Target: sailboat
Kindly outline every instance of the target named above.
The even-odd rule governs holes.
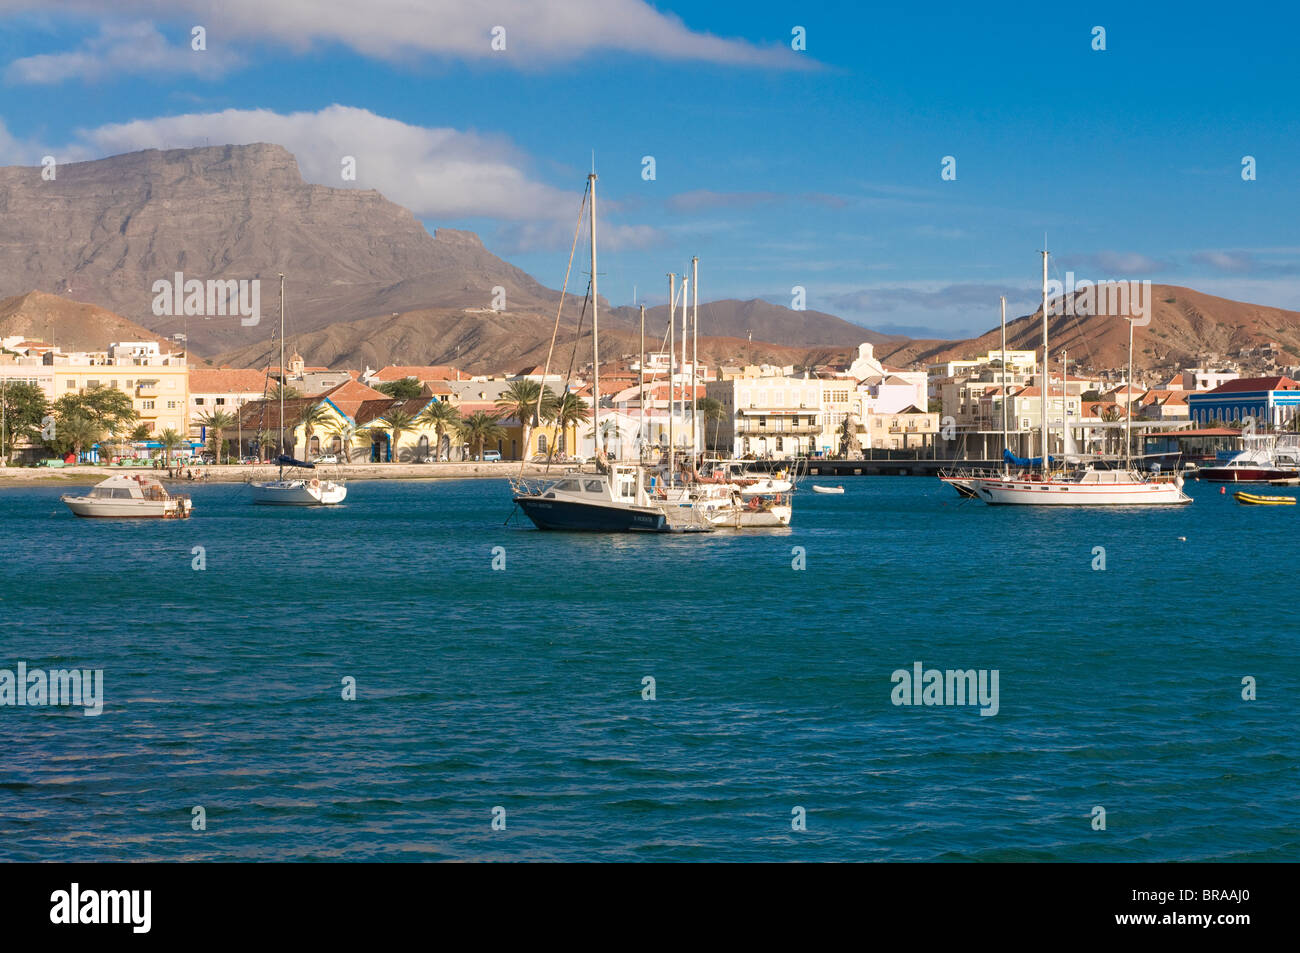
[[[668,506],[649,470],[641,465],[603,462],[603,453],[598,453],[598,472],[572,470],[545,487],[533,487],[521,479],[513,481],[513,500],[538,529],[607,532],[641,532],[708,531],[713,528],[693,507]],[[596,228],[596,174],[593,170],[588,176],[587,197],[590,201],[590,241],[593,372],[593,434],[600,434],[600,402]]]
[[[284,472],[286,467],[311,470],[315,468],[314,464],[298,460],[284,453],[283,442],[284,427],[285,363],[285,319],[284,292],[285,276],[280,273],[280,382],[279,431],[281,439],[277,462],[279,466],[278,478],[274,481],[250,483],[253,495],[252,503],[268,505],[303,506],[336,505],[343,502],[347,494],[346,485],[339,481],[315,478],[285,478]]]
[[[939,477],[963,495],[994,505],[1074,505],[1099,506],[1172,505],[1190,503],[1191,499],[1183,490],[1183,477],[1180,473],[1149,474],[1136,471],[1131,462],[1131,412],[1126,418],[1126,448],[1123,466],[1112,469],[1097,469],[1091,463],[1072,470],[1054,468],[1054,461],[1048,452],[1048,401],[1049,387],[1048,356],[1048,251],[1043,251],[1042,300],[1043,322],[1043,385],[1040,397],[1040,457],[1020,459],[1004,446],[1002,472],[989,474],[952,474]],[[1129,317],[1129,381],[1132,381],[1133,343],[1133,320]],[[1064,428],[1068,436],[1069,426],[1066,416]]]

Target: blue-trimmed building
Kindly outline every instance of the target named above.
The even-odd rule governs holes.
[[[1227,423],[1240,423],[1250,416],[1259,424],[1271,424],[1279,428],[1294,429],[1300,422],[1300,383],[1285,376],[1245,378],[1228,381],[1211,391],[1191,393],[1187,398],[1191,421],[1203,426],[1215,421]]]

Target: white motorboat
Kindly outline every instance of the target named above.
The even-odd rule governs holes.
[[[117,474],[104,480],[83,496],[64,494],[59,498],[77,517],[102,518],[188,518],[192,510],[192,501],[188,495],[171,495],[155,477],[142,474]]]
[[[514,501],[539,529],[605,532],[679,532],[712,530],[712,524],[700,516],[702,510],[690,501],[670,499],[667,494],[649,485],[645,478],[647,471],[638,464],[612,464],[608,473],[571,471],[546,487],[534,487],[521,480],[515,482]]]
[[[843,486],[834,486],[812,485],[813,492],[823,494],[832,494],[841,495],[845,493]]]
[[[752,495],[738,499],[732,507],[725,509],[718,509],[709,515],[709,519],[717,526],[736,528],[772,528],[789,526],[792,519],[792,507],[789,494],[774,494],[769,496]]]

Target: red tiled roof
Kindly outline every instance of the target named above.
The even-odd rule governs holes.
[[[430,398],[421,397],[408,400],[395,400],[387,396],[380,400],[368,400],[362,403],[355,414],[350,414],[358,426],[368,425],[394,411],[401,411],[413,417],[417,416],[430,402]]]
[[[265,372],[254,369],[220,369],[190,368],[189,373],[189,389],[192,394],[227,393],[263,393],[267,383],[267,376]]]
[[[357,410],[367,401],[392,399],[381,392],[350,378],[317,396],[317,400],[327,398],[342,412],[355,419]]]
[[[1300,383],[1284,376],[1249,378],[1241,378],[1225,382],[1218,387],[1208,392],[1212,394],[1252,392],[1279,390],[1295,390],[1300,389]]]

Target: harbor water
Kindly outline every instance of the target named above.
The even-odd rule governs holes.
[[[515,514],[505,480],[351,483],[345,506],[323,509],[255,508],[242,485],[192,486],[195,515],[187,521],[78,521],[49,487],[0,489],[0,668],[103,670],[103,714],[72,707],[0,706],[0,860],[915,860],[1016,861],[1300,860],[1300,748],[1296,728],[1300,680],[1295,567],[1297,507],[1242,507],[1210,485],[1190,483],[1191,506],[1128,510],[996,508],[964,500],[933,478],[842,478],[844,496],[797,493],[793,528],[687,536],[543,534]],[[895,674],[916,666],[997,673],[996,714],[977,704],[898,704]]]

